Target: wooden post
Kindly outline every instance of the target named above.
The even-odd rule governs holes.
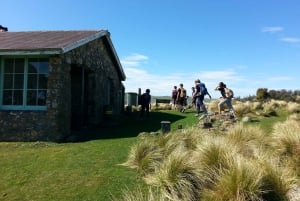
[[[163,135],[165,133],[171,132],[170,131],[170,126],[171,122],[169,121],[161,121],[161,127]]]

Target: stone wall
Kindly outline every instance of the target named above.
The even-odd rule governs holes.
[[[29,141],[47,139],[47,136],[43,136],[44,124],[47,120],[46,119],[45,111],[34,112],[30,111],[0,111],[0,141]]]
[[[91,109],[95,115],[94,119],[95,123],[99,123],[105,120],[105,112],[106,108],[111,108],[113,116],[119,116],[123,106],[123,99],[124,89],[117,68],[115,61],[112,60],[113,55],[108,49],[108,44],[104,36],[94,41],[70,51],[62,55],[49,56],[49,71],[47,97],[46,103],[47,111],[0,111],[0,141],[33,141],[37,140],[58,141],[62,141],[68,137],[71,132],[70,128],[71,120],[71,77],[70,72],[73,65],[79,66],[94,73],[93,77],[94,81],[95,93],[88,99],[93,99],[94,104]],[[110,89],[110,94],[106,94],[108,89]]]

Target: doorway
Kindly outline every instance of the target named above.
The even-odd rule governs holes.
[[[93,111],[89,105],[92,104],[93,94],[94,87],[91,87],[91,82],[93,82],[93,73],[84,68],[84,66],[72,65],[71,68],[71,129],[74,130],[78,130],[83,127],[88,126],[90,117],[92,112]]]

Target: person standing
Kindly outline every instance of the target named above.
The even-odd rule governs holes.
[[[218,86],[214,89],[220,91],[221,94],[220,101],[218,104],[219,115],[220,113],[221,115],[221,109],[222,105],[226,104],[228,108],[233,115],[234,115],[234,109],[232,105],[233,91],[231,89],[227,88],[226,84],[222,83],[224,82],[219,82]]]
[[[141,106],[140,117],[143,118],[145,114],[145,112],[147,117],[149,116],[149,112],[151,105],[151,100],[150,89],[146,89],[145,94],[144,92],[141,96],[140,102]]]
[[[178,86],[174,86],[174,87],[172,91],[171,97],[172,101],[172,108],[175,109],[176,107],[177,102],[176,101],[178,92],[177,87]]]
[[[206,117],[207,117],[208,113],[205,105],[203,101],[204,101],[204,99],[205,95],[209,95],[209,96],[211,100],[211,97],[207,90],[207,89],[204,83],[201,83],[199,79],[195,80],[195,91],[196,89],[194,96],[196,100],[196,112],[195,116],[197,116],[198,118],[200,111],[201,108],[204,114],[198,119],[202,119]]]
[[[187,97],[186,90],[183,86],[182,82],[180,85],[180,89],[179,87],[177,97],[177,102],[180,108],[179,107],[180,111],[180,112],[184,112],[185,110],[186,101]]]

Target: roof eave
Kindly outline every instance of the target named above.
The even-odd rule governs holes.
[[[112,51],[116,60],[121,76],[123,82],[124,80],[125,82],[126,76],[124,72],[118,56],[111,40],[109,36],[109,35],[110,34],[106,35],[107,41],[108,41]]]
[[[109,34],[108,31],[105,30],[105,31],[98,32],[95,34],[88,37],[84,38],[80,40],[70,44],[62,48],[62,53],[65,53],[74,49],[81,46],[86,44],[96,39],[100,38]]]
[[[58,48],[60,49],[33,49],[25,50],[27,49],[13,50],[1,50],[0,53],[1,56],[5,56],[9,55],[13,56],[24,55],[53,55],[60,54],[62,53],[62,49]]]

